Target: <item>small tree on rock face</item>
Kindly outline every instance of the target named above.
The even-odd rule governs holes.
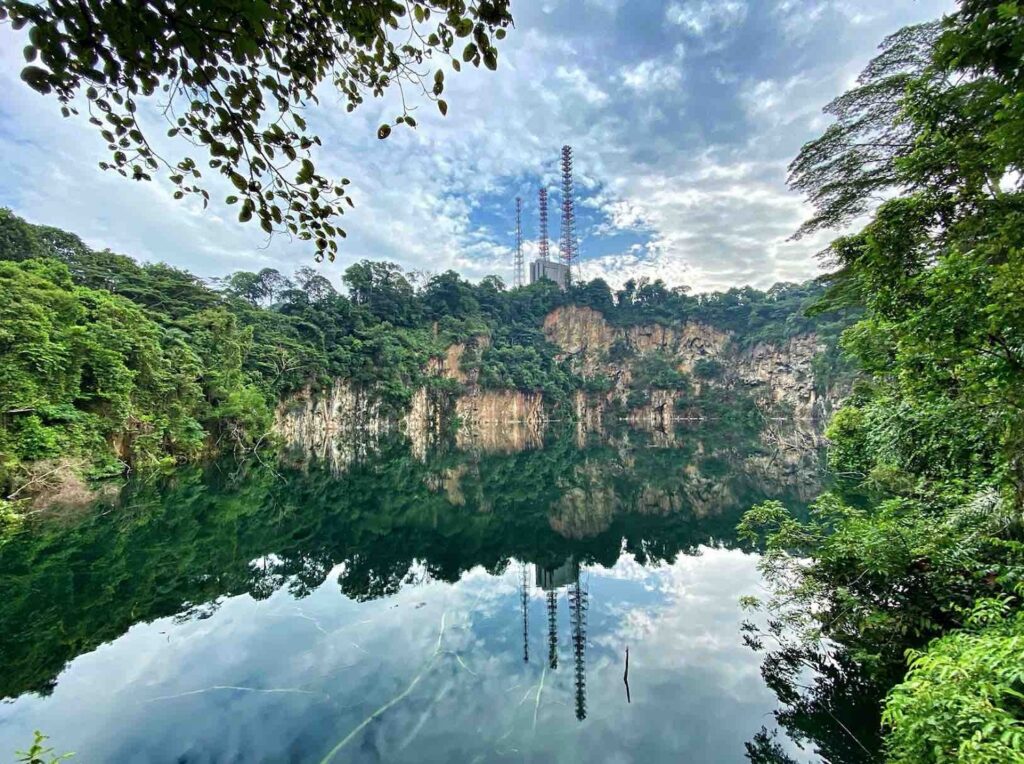
[[[511,20],[506,0],[433,0],[426,2],[318,2],[314,0],[206,0],[184,3],[96,0],[85,2],[0,0],[0,21],[9,18],[16,29],[29,27],[22,80],[43,95],[55,94],[65,117],[77,114],[84,97],[90,120],[106,141],[112,159],[99,166],[136,180],[149,180],[159,171],[176,184],[175,198],[198,194],[205,205],[211,199],[201,168],[203,157],[165,158],[155,146],[140,114],[165,117],[170,138],[187,142],[206,155],[205,167],[226,177],[237,190],[224,201],[239,205],[239,221],[257,219],[265,232],[284,231],[315,243],[318,258],[334,258],[337,237],[346,235],[334,222],[352,200],[346,191],[347,179],[335,182],[316,170],[310,151],[321,142],[300,112],[318,101],[317,90],[326,79],[333,83],[352,112],[369,93],[377,97],[394,84],[402,91],[402,111],[392,123],[417,126],[405,103],[406,87],[427,97],[445,114],[443,61],[459,72],[461,61],[496,69],[498,54],[493,41],[502,39]],[[376,133],[382,140],[390,134],[393,125],[385,122]]]

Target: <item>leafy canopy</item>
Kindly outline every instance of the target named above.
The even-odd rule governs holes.
[[[805,147],[791,166],[793,186],[806,193],[816,210],[800,233],[837,226],[870,212],[870,219],[859,231],[836,239],[825,253],[835,269],[824,307],[852,304],[864,308],[863,319],[843,333],[842,345],[859,363],[862,378],[831,424],[829,461],[842,490],[867,494],[850,498],[826,494],[803,523],[775,502],[748,512],[743,530],[768,532],[765,570],[773,585],[773,623],[800,626],[804,644],[784,643],[766,659],[766,668],[793,663],[794,656],[833,654],[833,663],[855,666],[887,701],[885,747],[892,762],[1024,761],[1020,670],[1021,598],[1024,563],[1024,256],[1024,9],[1019,2],[962,1],[956,12],[934,23],[904,29],[887,39],[854,88],[829,105],[836,122]],[[789,686],[780,695],[791,709],[825,709],[841,704],[850,682],[825,671],[805,694]],[[807,727],[791,714],[780,722]],[[998,603],[999,617],[983,618]]]
[[[308,126],[302,112],[318,100],[322,83],[331,82],[352,112],[369,94],[377,98],[393,85],[402,92],[402,108],[393,125],[417,126],[406,100],[406,90],[434,101],[442,114],[446,114],[444,61],[459,72],[461,61],[496,69],[496,42],[511,22],[507,0],[461,0],[346,2],[317,2],[294,0],[205,0],[199,2],[72,0],[0,0],[0,21],[9,18],[15,28],[29,27],[22,80],[39,93],[57,97],[65,118],[84,110],[107,144],[111,158],[99,167],[139,181],[161,173],[177,186],[175,198],[198,194],[205,206],[211,198],[202,164],[227,179],[236,190],[224,200],[240,206],[239,221],[257,220],[265,232],[284,231],[315,243],[318,258],[333,258],[344,232],[335,221],[352,201],[346,190],[349,180],[333,181],[315,167],[311,151],[322,142]],[[153,124],[165,119],[173,146],[191,145],[198,156],[167,157],[154,137]],[[376,133],[383,140],[393,126],[385,122]]]

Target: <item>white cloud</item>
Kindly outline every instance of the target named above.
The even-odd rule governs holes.
[[[817,97],[807,98],[808,93],[818,94],[821,89],[809,87],[811,84],[806,76],[801,74],[792,76],[784,81],[767,79],[748,83],[740,88],[739,97],[749,117],[757,121],[769,120],[774,126],[788,124],[799,118],[806,118],[820,113],[820,105]]]
[[[559,65],[555,71],[555,76],[569,87],[570,92],[583,98],[588,104],[595,105],[604,104],[608,99],[608,95],[592,82],[584,70],[576,66]]]
[[[416,130],[398,128],[386,142],[375,139],[376,127],[396,114],[397,93],[370,100],[348,115],[328,88],[308,119],[324,140],[317,164],[330,174],[351,178],[356,207],[341,222],[348,232],[337,263],[323,268],[335,281],[346,265],[361,258],[392,259],[406,267],[437,271],[455,267],[474,279],[492,272],[511,277],[511,209],[516,194],[526,200],[524,227],[532,254],[537,182],[557,185],[557,152],[564,142],[575,146],[581,210],[589,215],[583,238],[584,271],[605,273],[614,282],[634,274],[652,274],[700,290],[812,277],[818,270],[813,256],[823,241],[787,241],[807,213],[799,197],[785,188],[786,163],[822,125],[819,108],[841,91],[869,58],[882,37],[904,23],[937,16],[948,0],[927,0],[910,8],[877,0],[863,4],[857,24],[838,22],[854,6],[834,3],[819,13],[814,2],[790,2],[769,6],[728,2],[676,2],[653,13],[673,23],[667,34],[655,34],[641,25],[623,25],[612,1],[578,13],[577,23],[566,25],[564,16],[580,6],[564,1],[543,9],[528,4],[517,10],[516,27],[501,46],[497,73],[467,68],[446,84],[450,115],[443,119],[432,104],[419,105]],[[288,271],[311,260],[310,248],[277,236],[268,244],[256,228],[238,224],[229,208],[174,202],[166,184],[133,184],[95,169],[104,152],[102,141],[81,121],[61,120],[53,103],[34,94],[19,81],[21,34],[0,26],[0,203],[31,219],[77,231],[92,245],[187,267],[205,276],[269,265]],[[755,19],[766,27],[756,38],[715,54],[709,38],[731,39]],[[784,36],[787,19],[817,18],[798,46]],[[552,214],[551,237],[558,240],[557,214]],[[625,244],[604,239],[628,234]]]
[[[869,4],[863,3],[855,4],[838,0],[783,0],[774,6],[773,13],[781,22],[780,26],[786,37],[791,40],[805,39],[814,33],[815,29],[827,19],[830,15],[842,20],[843,23],[856,26],[867,24],[879,16],[879,10],[869,10]]]
[[[666,18],[669,22],[683,27],[696,36],[702,36],[712,31],[724,31],[743,22],[747,15],[747,4],[738,0],[701,0],[701,2],[672,3],[666,11]]]
[[[682,72],[677,64],[661,62],[655,59],[650,59],[631,66],[623,67],[620,71],[620,77],[624,85],[637,92],[644,93],[677,87],[682,79]]]

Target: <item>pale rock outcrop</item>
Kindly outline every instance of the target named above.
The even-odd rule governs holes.
[[[822,419],[839,395],[831,390],[820,396],[815,384],[813,361],[824,345],[813,333],[794,337],[779,345],[763,342],[747,348],[738,347],[729,333],[702,323],[688,322],[677,326],[647,325],[622,328],[610,325],[600,312],[587,307],[569,305],[554,310],[544,319],[543,332],[583,378],[602,382],[590,392],[576,392],[572,404],[580,443],[591,433],[603,434],[610,412],[624,412],[632,389],[633,361],[647,353],[663,353],[679,371],[690,375],[694,395],[704,386],[748,392],[766,415],[811,421]],[[408,410],[401,417],[385,410],[372,387],[360,389],[341,379],[320,392],[307,388],[278,405],[274,429],[285,443],[322,456],[339,469],[371,450],[382,435],[400,429],[410,437],[414,454],[420,457],[449,437],[452,423],[459,422],[454,444],[461,448],[502,453],[541,446],[549,413],[541,393],[513,390],[490,390],[480,387],[475,362],[491,342],[483,334],[449,346],[441,356],[430,358],[425,369],[427,375],[457,383],[455,391],[450,384],[421,387],[414,393]],[[673,390],[646,390],[646,402],[629,410],[629,423],[660,436],[666,446],[673,440],[673,422],[679,418]],[[703,359],[719,361],[724,371],[719,378],[702,380],[692,374],[697,363]]]
[[[732,372],[739,384],[748,387],[762,407],[769,408],[778,403],[791,408],[794,417],[800,419],[812,418],[822,414],[814,379],[813,360],[825,347],[815,334],[807,334],[791,338],[782,346],[761,342],[738,354],[732,364]]]
[[[577,373],[586,379],[605,378],[612,389],[606,393],[577,394],[574,405],[581,433],[601,431],[605,408],[614,402],[625,403],[632,379],[631,364],[636,357],[656,351],[670,358],[678,371],[692,375],[697,363],[705,359],[721,362],[724,372],[720,378],[709,380],[692,379],[693,393],[698,394],[703,386],[739,387],[747,389],[764,413],[806,419],[821,418],[834,403],[840,393],[828,390],[822,399],[815,385],[813,360],[824,348],[824,343],[813,333],[794,337],[781,344],[759,343],[749,348],[738,347],[728,332],[697,322],[687,322],[677,326],[645,325],[620,328],[611,326],[600,312],[587,307],[570,305],[553,310],[545,319],[544,330],[547,339],[561,349]],[[670,392],[651,390],[647,404],[631,412],[630,421],[637,426],[659,430],[675,419]]]
[[[326,461],[335,471],[341,471],[351,463],[373,451],[382,436],[394,429],[395,421],[383,412],[379,399],[365,389],[353,385],[345,380],[337,380],[326,390],[313,390],[309,386],[283,401],[276,407],[274,430],[287,446]]]
[[[511,452],[540,446],[542,442],[546,416],[542,394],[518,391],[474,389],[456,398],[454,410],[460,424],[456,434],[456,445],[460,448],[479,450],[487,452]]]

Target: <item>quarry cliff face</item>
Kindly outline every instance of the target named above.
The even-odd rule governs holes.
[[[347,380],[337,379],[329,388],[316,390],[308,387],[280,402],[275,411],[274,431],[287,446],[299,449],[306,455],[320,459],[340,471],[372,450],[381,437],[395,429],[396,423],[393,418],[385,413],[378,398],[369,390],[353,385]]]
[[[547,417],[543,398],[539,393],[519,390],[494,390],[481,388],[478,381],[478,372],[474,367],[467,371],[463,362],[467,353],[477,356],[486,350],[490,342],[489,337],[481,335],[448,347],[443,357],[433,359],[428,363],[427,372],[429,376],[461,383],[461,392],[453,395],[422,388],[415,395],[427,402],[427,414],[422,421],[412,415],[405,419],[405,429],[416,449],[426,447],[438,441],[445,427],[456,421],[459,425],[455,437],[456,447],[465,450],[479,450],[487,452],[511,452],[541,445]]]
[[[676,390],[651,388],[637,396],[635,363],[652,354],[669,361],[674,370],[688,376],[692,397],[711,390],[752,400],[767,417],[782,417],[806,424],[805,432],[820,432],[817,424],[837,401],[840,391],[826,390],[822,396],[815,385],[813,361],[824,345],[814,334],[794,336],[781,344],[742,345],[730,333],[702,323],[688,322],[678,326],[647,325],[619,327],[609,324],[600,312],[583,306],[564,306],[548,314],[542,327],[545,335],[580,378],[601,384],[575,394],[569,411],[559,411],[557,416],[575,418],[578,434],[601,432],[613,417],[650,432],[662,433],[670,444],[674,420],[704,416],[699,406],[679,409]],[[482,388],[475,364],[465,362],[485,352],[491,340],[485,335],[450,345],[443,354],[430,359],[423,371],[428,383],[415,390],[405,414],[385,411],[372,387],[359,388],[342,379],[323,390],[304,389],[277,407],[275,430],[285,443],[326,459],[341,470],[389,432],[405,432],[418,456],[442,442],[455,428],[454,445],[463,450],[510,452],[540,446],[552,412],[539,392]],[[715,374],[696,374],[700,362],[714,362]]]
[[[611,387],[604,394],[577,394],[574,404],[577,420],[594,425],[606,415],[603,409],[616,400],[625,403],[633,382],[633,363],[637,358],[656,353],[670,360],[675,370],[691,377],[693,392],[699,394],[703,385],[744,392],[751,396],[763,413],[813,420],[822,418],[838,396],[837,390],[820,397],[815,386],[813,360],[825,347],[814,334],[798,335],[780,345],[761,343],[750,346],[741,346],[730,333],[705,324],[688,322],[677,327],[657,325],[615,327],[609,324],[601,313],[591,308],[573,305],[555,309],[544,321],[544,336],[560,349],[576,373],[588,379],[603,377]],[[629,419],[635,424],[661,428],[675,416],[672,406],[675,395],[669,390],[650,390],[645,404],[630,409]],[[696,378],[694,371],[699,361],[714,361],[720,364],[721,374],[707,379]]]
[[[793,416],[799,419],[821,419],[831,408],[841,395],[840,391],[828,390],[820,399],[816,389],[813,366],[814,358],[824,349],[824,345],[814,334],[795,336],[781,346],[764,343],[757,344],[738,353],[734,367],[735,383],[747,387],[752,393],[760,406],[766,409],[782,404],[791,408]]]
[[[690,373],[696,361],[704,358],[721,356],[730,340],[730,334],[707,325],[689,321],[678,327],[668,327],[656,324],[633,326],[622,328],[610,326],[601,313],[588,307],[571,305],[556,309],[546,317],[543,328],[546,337],[576,364],[578,372],[589,375],[601,372],[628,370],[628,364],[615,363],[613,345],[632,356],[662,351],[677,360],[681,372]]]
[[[541,393],[515,390],[487,390],[478,385],[476,370],[464,370],[462,361],[467,352],[481,352],[488,346],[489,338],[482,336],[448,346],[443,356],[430,359],[425,370],[427,378],[459,382],[460,393],[427,385],[416,388],[404,416],[385,411],[373,387],[356,387],[346,380],[336,380],[331,387],[321,390],[305,389],[283,401],[277,406],[274,431],[286,445],[306,455],[324,460],[340,471],[375,448],[383,436],[400,431],[409,437],[413,454],[422,458],[455,428],[454,443],[460,449],[492,453],[513,452],[541,446],[548,417]]]

